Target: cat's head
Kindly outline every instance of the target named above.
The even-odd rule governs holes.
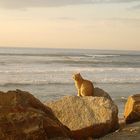
[[[76,81],[81,80],[79,79],[83,79],[82,78],[80,73],[76,73],[75,75],[74,73],[72,78]]]

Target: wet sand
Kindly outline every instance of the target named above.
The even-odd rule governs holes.
[[[118,130],[115,132],[107,135],[101,138],[95,140],[126,140],[124,139],[129,140],[139,140],[140,138],[140,122],[135,122],[137,123],[127,124],[123,124],[122,122],[120,129],[121,130]]]

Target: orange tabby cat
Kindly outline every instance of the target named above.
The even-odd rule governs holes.
[[[79,74],[81,73],[76,73],[78,74],[74,74],[73,77],[75,84],[76,87],[78,91],[78,96],[93,96],[94,94],[94,87],[92,82],[88,80],[83,79],[81,75]]]

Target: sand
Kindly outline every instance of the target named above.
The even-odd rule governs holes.
[[[116,131],[116,132],[109,134],[99,139],[95,139],[98,140],[126,140],[124,139],[129,140],[139,140],[140,138],[140,122],[137,122],[132,124],[128,124],[124,126],[122,127],[124,128],[120,128],[122,129]]]

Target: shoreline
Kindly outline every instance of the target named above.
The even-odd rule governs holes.
[[[94,140],[125,140],[123,139],[132,140],[138,140],[140,137],[140,122],[136,122],[129,124],[124,123],[126,122],[121,122],[120,127],[121,128],[116,131],[112,133],[110,133],[106,135],[103,137],[96,139]]]

